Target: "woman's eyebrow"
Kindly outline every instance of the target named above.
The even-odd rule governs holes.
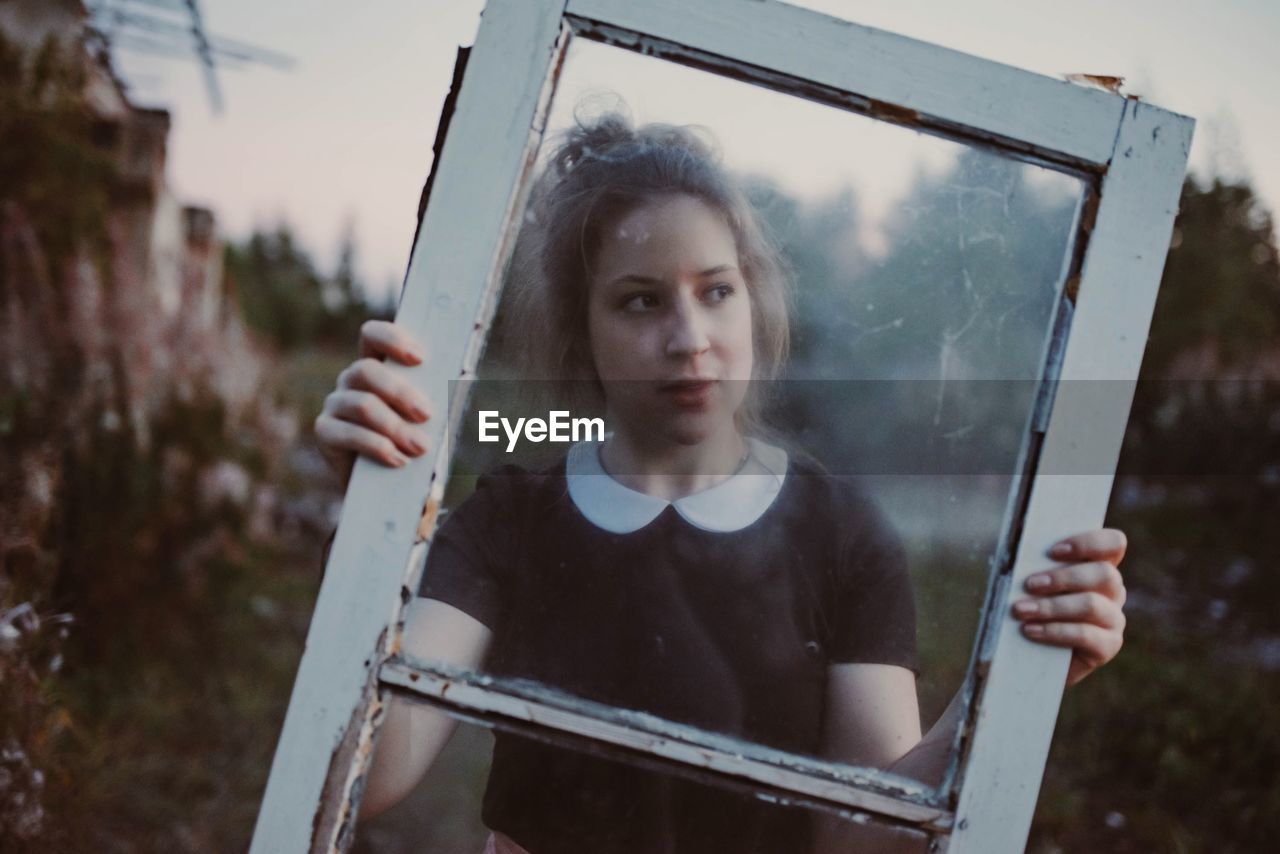
[[[610,286],[629,283],[640,284],[662,287],[668,284],[663,280],[658,278],[629,273],[617,277],[610,281]]]
[[[704,270],[698,274],[701,277],[706,277],[720,274],[726,272],[735,271],[737,267],[731,264],[723,264]]]
[[[669,284],[664,279],[633,273],[627,273],[614,278],[608,283],[612,286],[622,284],[640,284],[658,287],[664,287]],[[708,277],[736,270],[737,266],[730,264],[722,264],[704,270],[696,274],[699,278]]]

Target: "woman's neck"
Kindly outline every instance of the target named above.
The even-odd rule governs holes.
[[[695,445],[647,442],[620,429],[609,436],[601,450],[601,464],[614,479],[631,489],[670,501],[708,489],[726,480],[740,470],[747,456],[747,443],[732,422],[725,430]]]

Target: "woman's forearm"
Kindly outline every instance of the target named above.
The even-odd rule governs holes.
[[[921,835],[903,831],[886,824],[859,824],[827,814],[816,814],[815,819],[815,835],[812,854],[843,854],[866,851],[882,854],[923,854],[928,843]],[[915,746],[885,770],[934,787],[940,783],[948,765],[953,737],[961,721],[964,706],[958,693],[937,721]]]
[[[945,772],[950,758],[950,751],[957,729],[961,722],[964,706],[961,700],[961,694],[956,694],[940,717],[916,745],[886,770],[896,774],[934,786],[940,783]]]
[[[388,809],[407,795],[427,771],[456,729],[456,721],[438,708],[392,696],[379,734],[360,809],[360,817],[371,816]],[[447,663],[459,667],[474,669],[482,663],[491,638],[490,630],[465,613],[448,604],[431,599],[415,598],[408,608],[402,642],[403,653],[414,659]]]
[[[366,780],[359,815],[363,819],[380,813],[399,802],[413,789],[451,737],[457,722],[442,711],[423,704],[415,703],[393,696],[380,730],[370,770]]]

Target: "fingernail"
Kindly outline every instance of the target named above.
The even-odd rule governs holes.
[[[1030,636],[1037,637],[1043,636],[1045,632],[1045,629],[1043,625],[1036,623],[1032,623],[1030,624],[1024,624],[1022,628],[1025,633]]]
[[[412,413],[416,421],[420,423],[426,422],[430,417],[424,406],[416,404],[412,406]]]
[[[398,453],[393,453],[391,456],[391,465],[396,468],[404,467],[408,462],[409,459]]]
[[[426,355],[424,350],[417,346],[411,346],[406,348],[406,355],[415,361],[415,363],[420,363],[425,360]]]
[[[413,451],[415,456],[419,456],[426,452],[427,447],[425,439],[413,434],[406,436],[406,442]]]
[[[1073,544],[1069,542],[1061,542],[1056,544],[1051,548],[1049,553],[1050,557],[1059,559],[1069,557],[1073,554],[1074,550]]]
[[[1016,602],[1013,608],[1015,613],[1023,616],[1027,616],[1035,614],[1039,611],[1039,605],[1035,601],[1024,601]]]
[[[1026,580],[1025,585],[1029,590],[1040,590],[1048,588],[1051,583],[1051,579],[1047,575],[1039,574],[1031,576]]]

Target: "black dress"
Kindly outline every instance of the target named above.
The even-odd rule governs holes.
[[[803,754],[819,753],[828,666],[848,662],[883,663],[917,669],[912,591],[900,542],[880,511],[855,484],[792,460],[765,510],[740,528],[709,530],[687,519],[679,503],[666,505],[648,523],[626,533],[599,527],[600,507],[579,507],[569,488],[564,460],[546,472],[504,467],[480,479],[476,492],[445,518],[433,541],[419,594],[450,603],[495,631],[486,673],[534,680],[581,697]],[[808,815],[752,796],[499,732],[483,806],[483,821],[535,854],[566,852],[801,852],[809,845]],[[608,495],[626,504],[629,491],[612,480]]]

